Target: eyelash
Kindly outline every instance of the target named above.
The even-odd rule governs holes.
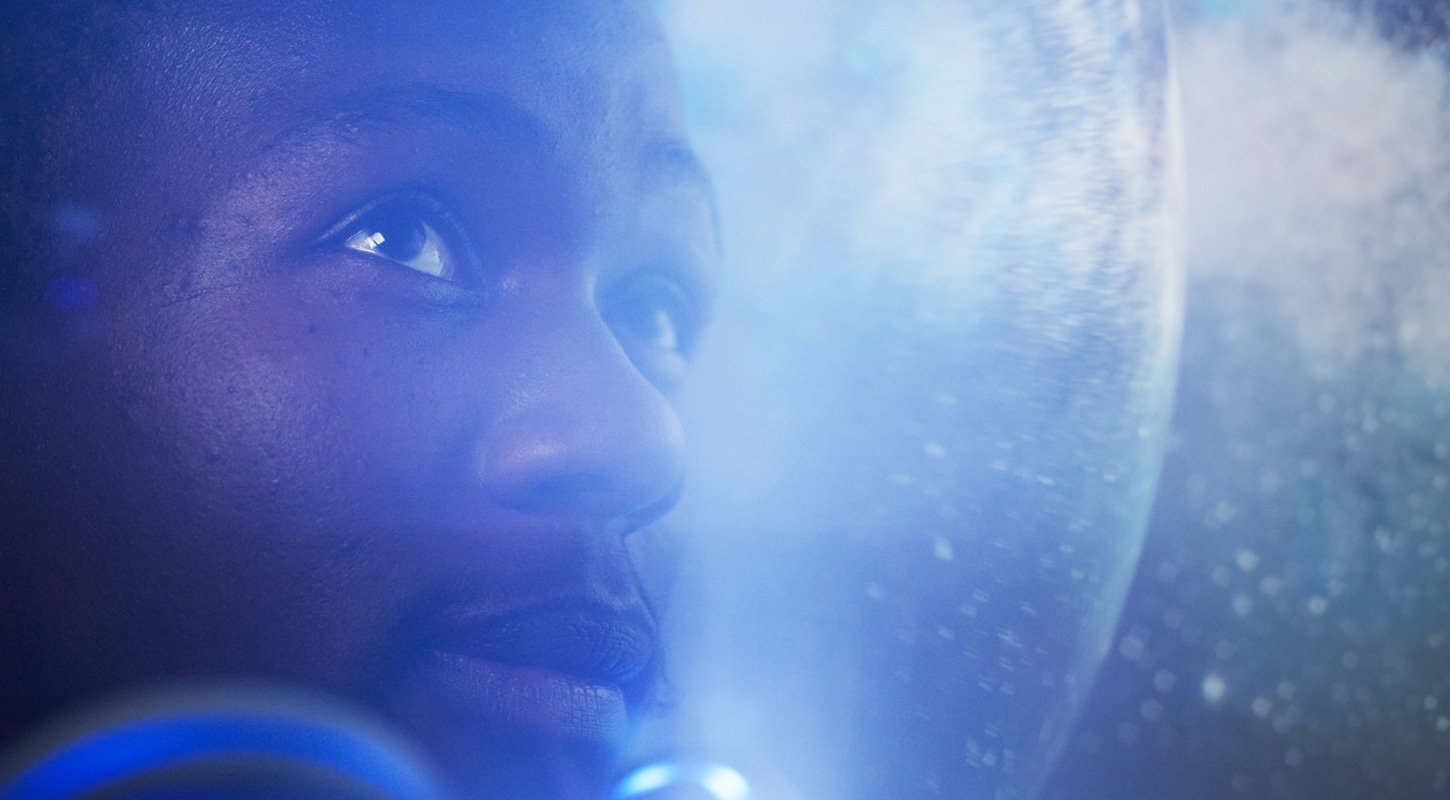
[[[454,216],[443,204],[424,194],[404,194],[385,197],[364,206],[333,226],[321,238],[327,248],[342,248],[374,257],[438,280],[461,285],[469,280],[473,261],[468,238],[460,233],[461,228]],[[388,249],[402,244],[404,250],[388,253]],[[410,248],[418,250],[410,257],[406,257]],[[436,265],[428,264],[429,259],[438,260]],[[395,235],[387,237],[389,230]]]
[[[444,204],[428,195],[411,193],[387,196],[366,204],[330,228],[321,238],[325,248],[351,250],[421,274],[430,279],[463,288],[478,281],[476,260],[462,226]],[[691,287],[674,277],[669,269],[642,269],[621,278],[596,301],[603,317],[633,357],[657,368],[668,368],[660,363],[661,358],[691,358],[703,325],[701,304]],[[415,222],[428,242],[437,242],[435,254],[452,262],[436,272],[379,250],[389,244],[385,234],[382,240],[371,239],[384,228],[402,222]]]
[[[629,346],[644,346],[650,356],[668,355],[688,358],[693,354],[701,325],[699,305],[690,291],[668,275],[652,271],[646,271],[625,279],[600,301],[601,311],[616,335]],[[668,326],[665,330],[658,327],[662,322]]]

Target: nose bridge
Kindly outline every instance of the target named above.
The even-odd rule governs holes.
[[[517,310],[530,321],[518,328],[535,332],[518,345],[502,413],[493,420],[477,445],[477,478],[500,503],[522,512],[588,516],[597,524],[634,526],[649,521],[635,519],[657,507],[668,507],[681,482],[684,456],[682,427],[671,403],[639,372],[587,297],[564,302],[557,294],[552,301]]]

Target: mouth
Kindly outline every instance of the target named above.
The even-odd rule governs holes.
[[[429,697],[431,706],[453,718],[463,718],[480,728],[605,744],[617,743],[627,734],[630,710],[654,661],[654,631],[644,613],[622,613],[591,604],[563,603],[503,614],[473,613],[467,606],[447,609],[422,630],[421,657],[415,667],[413,686]]]
[[[563,605],[475,619],[464,613],[442,623],[430,642],[435,651],[481,660],[551,671],[582,680],[622,685],[628,684],[641,674],[653,659],[654,641],[652,626],[635,615],[623,614],[583,605]]]

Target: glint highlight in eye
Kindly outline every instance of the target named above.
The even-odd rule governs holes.
[[[458,276],[457,259],[443,236],[416,211],[397,204],[388,204],[364,215],[351,227],[351,231],[343,241],[344,247],[381,258],[431,276],[448,280],[456,280]]]
[[[605,315],[610,325],[630,349],[658,356],[688,356],[692,350],[698,327],[698,313],[686,292],[672,281],[658,278],[645,278],[628,282],[611,293],[605,303]]]

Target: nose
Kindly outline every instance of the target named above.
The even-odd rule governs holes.
[[[500,412],[479,439],[475,461],[478,480],[497,504],[524,513],[586,519],[589,523],[626,533],[649,523],[675,505],[684,472],[684,434],[673,404],[639,371],[591,304],[581,303],[573,311],[554,307],[519,315],[527,319],[512,330],[526,332],[509,358],[515,360]]]

